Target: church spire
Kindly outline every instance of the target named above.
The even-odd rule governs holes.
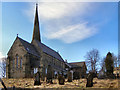
[[[36,4],[36,10],[35,14],[34,27],[33,34],[32,41],[35,40],[37,40],[41,42],[40,35],[39,24],[38,11],[38,4]]]

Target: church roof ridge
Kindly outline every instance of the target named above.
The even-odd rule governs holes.
[[[70,62],[69,64],[81,63],[85,63],[85,61],[81,61],[83,62]]]
[[[25,42],[31,44],[29,42],[25,40],[18,36],[16,37],[24,41]]]
[[[42,44],[53,51],[57,53],[57,52],[45,44],[41,42],[41,44]]]

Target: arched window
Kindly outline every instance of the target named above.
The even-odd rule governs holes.
[[[18,55],[16,55],[16,68],[18,68]]]
[[[45,72],[47,75],[47,69],[46,67]]]
[[[38,68],[34,68],[34,74],[38,72]]]
[[[22,68],[22,57],[20,60],[20,68]]]

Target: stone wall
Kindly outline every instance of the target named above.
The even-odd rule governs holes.
[[[26,56],[24,56],[28,53],[25,51],[25,49],[19,40],[20,39],[16,39],[13,45],[8,53],[7,64],[6,68],[7,70],[6,69],[7,73],[6,71],[7,78],[14,78],[25,77],[25,70]],[[23,59],[21,60],[22,62],[22,67],[20,67],[20,59]],[[18,57],[18,62],[17,60]]]
[[[6,72],[7,78],[27,78],[34,77],[34,68],[39,68],[40,65],[41,78],[42,76],[43,80],[46,76],[46,71],[48,67],[48,65],[52,65],[53,69],[54,67],[53,73],[54,75],[54,71],[61,72],[62,72],[63,69],[64,71],[65,66],[64,62],[61,61],[52,56],[42,52],[41,48],[38,47],[35,41],[33,43],[36,48],[37,49],[38,49],[40,57],[37,57],[29,53],[28,54],[26,50],[18,38],[17,37],[13,44],[9,52],[8,53],[7,63],[6,70],[7,68]],[[20,64],[22,58],[22,67],[20,67]]]
[[[81,76],[79,78],[86,78],[86,69],[84,67],[77,67],[77,68],[73,68],[73,72],[75,72],[75,74],[78,74],[77,76]],[[76,76],[76,75],[75,76]]]
[[[46,74],[46,70],[48,67],[48,65],[52,65],[53,69],[53,76],[55,71],[59,72],[57,71],[61,72],[62,72],[62,71],[65,67],[65,66],[64,62],[61,61],[45,53],[41,54],[43,55],[42,58],[43,56],[42,60],[43,58],[43,65],[44,63],[43,67],[43,71],[42,76],[44,76],[45,78]],[[57,69],[58,68],[62,69],[61,70]],[[55,66],[56,68],[54,68]]]

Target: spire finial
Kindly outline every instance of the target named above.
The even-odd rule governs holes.
[[[38,3],[36,3],[36,11],[38,8]]]
[[[38,3],[36,3],[36,6],[38,6]]]

